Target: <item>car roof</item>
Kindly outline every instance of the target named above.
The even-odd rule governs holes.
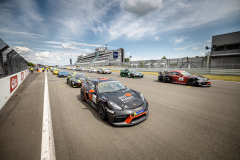
[[[96,82],[94,83],[99,83],[111,81],[118,81],[118,80],[111,78],[100,78],[96,79],[92,79],[91,81]]]
[[[185,72],[182,70],[176,70],[174,71],[167,71],[170,72]]]

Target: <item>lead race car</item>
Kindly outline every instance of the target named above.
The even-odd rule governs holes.
[[[80,92],[81,100],[88,102],[91,106],[97,110],[99,117],[103,120],[108,119],[108,122],[112,124],[117,126],[121,126],[134,125],[146,120],[149,114],[148,106],[148,102],[140,92],[127,88],[117,80],[109,78],[105,78],[101,79],[94,79],[87,82],[82,85]]]
[[[203,76],[197,75],[192,75],[189,73],[188,72],[179,70],[180,71],[168,71],[170,72],[165,71],[159,72],[158,80],[161,82],[168,82],[173,83],[186,84],[190,86],[206,86],[210,87],[211,85],[211,80],[210,80]]]

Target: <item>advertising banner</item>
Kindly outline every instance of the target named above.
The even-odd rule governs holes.
[[[10,93],[12,93],[12,92],[18,85],[18,77],[16,74],[14,77],[13,75],[10,79]]]
[[[13,95],[20,85],[25,79],[28,75],[29,73],[28,69],[23,71],[22,71],[9,76],[4,78],[0,79],[0,110],[6,103],[12,95]]]
[[[118,58],[118,52],[113,52],[113,58]]]

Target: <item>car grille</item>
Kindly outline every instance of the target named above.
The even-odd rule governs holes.
[[[129,117],[127,116],[117,116],[114,118],[114,122],[123,122]]]

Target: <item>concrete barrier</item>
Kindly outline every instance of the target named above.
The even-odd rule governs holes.
[[[15,92],[28,75],[29,74],[29,70],[27,69],[22,71],[9,76],[2,79],[0,79],[0,111],[2,108],[10,98]]]

